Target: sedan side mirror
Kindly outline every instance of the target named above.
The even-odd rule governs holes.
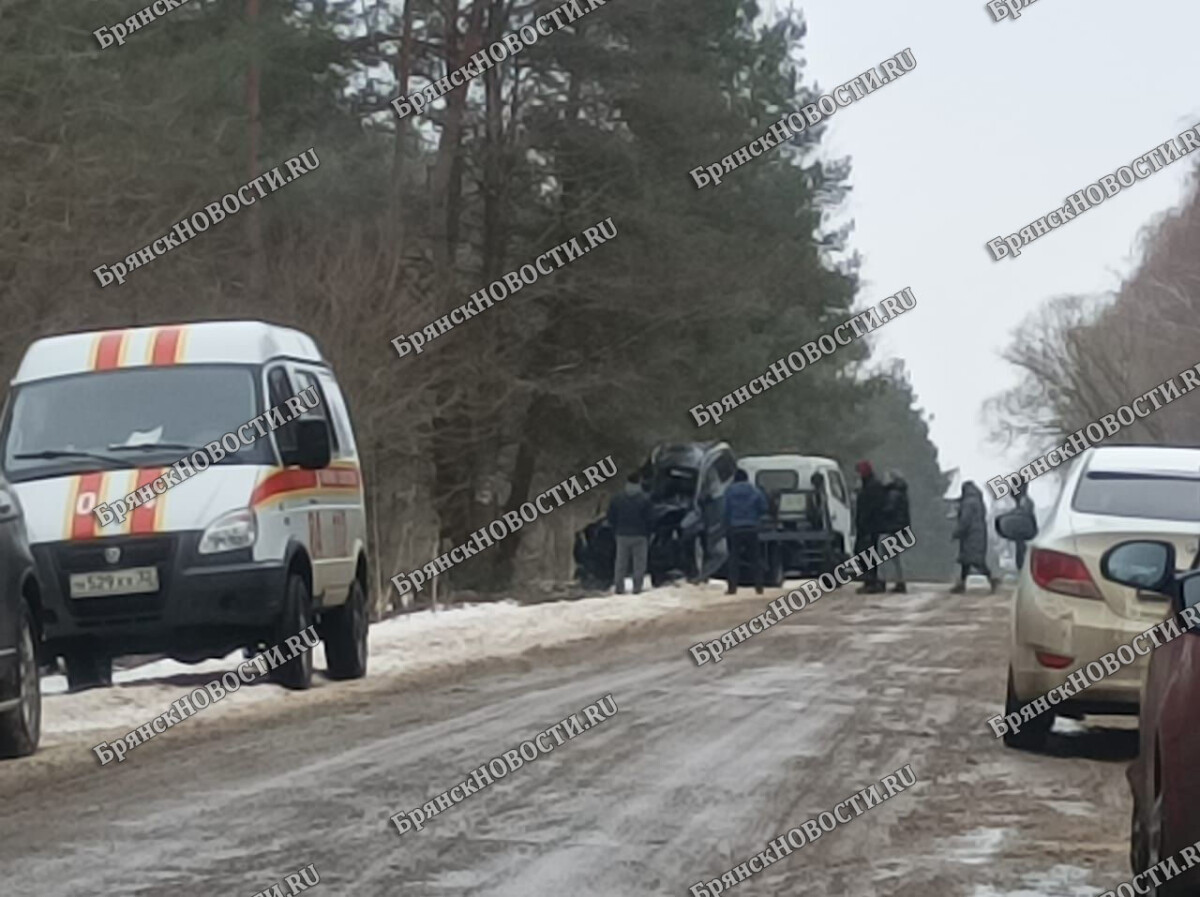
[[[1179,609],[1200,606],[1200,571],[1193,571],[1182,576],[1179,581],[1180,605]],[[1188,631],[1196,632],[1198,630],[1192,629]]]
[[[1037,536],[1037,526],[1028,513],[1017,511],[1010,511],[998,516],[995,520],[995,526],[998,533],[1004,538],[1011,541],[1029,541]]]
[[[1143,540],[1121,542],[1102,555],[1100,566],[1102,575],[1109,580],[1129,587],[1169,594],[1175,581],[1175,548],[1169,542]],[[1200,601],[1200,583],[1195,583],[1189,590],[1196,592],[1196,599]]]

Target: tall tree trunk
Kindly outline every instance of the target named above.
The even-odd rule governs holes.
[[[259,0],[246,0],[246,15],[249,28],[250,42],[249,59],[246,83],[246,98],[248,118],[248,148],[247,181],[252,180],[260,175],[259,162],[261,133],[260,112],[260,79],[258,51],[258,34]],[[262,302],[267,281],[266,272],[266,255],[259,204],[255,203],[249,209],[250,248],[251,252],[249,284],[251,302]]]

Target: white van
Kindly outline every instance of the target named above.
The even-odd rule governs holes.
[[[38,340],[28,348],[11,385],[2,423],[3,469],[26,512],[28,536],[43,586],[40,598],[47,656],[63,656],[71,689],[109,684],[115,655],[163,653],[185,663],[278,645],[314,623],[324,643],[331,678],[357,678],[366,674],[368,577],[363,486],[348,408],[335,376],[311,337],[296,330],[245,320],[58,335]],[[155,481],[179,461],[239,428],[253,441],[192,475],[130,510],[125,519],[102,524],[95,510]],[[274,430],[261,427],[262,415],[304,390],[318,399],[310,409]],[[305,651],[274,671],[275,680],[290,688],[307,688],[312,678],[312,652]],[[244,426],[259,417],[259,434]]]
[[[779,454],[740,457],[737,465],[747,472],[751,481],[767,494],[771,510],[771,523],[758,536],[766,554],[767,581],[777,587],[788,576],[813,576],[830,571],[847,556],[847,551],[853,544],[853,518],[849,493],[842,472],[835,460],[823,457]],[[813,503],[812,475],[821,474],[823,482],[819,505]],[[823,519],[813,519],[814,508],[825,508]]]

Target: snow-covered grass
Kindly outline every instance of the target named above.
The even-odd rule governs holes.
[[[641,593],[524,605],[512,601],[471,605],[402,615],[371,626],[368,683],[381,677],[393,677],[480,660],[499,660],[516,657],[531,649],[605,635],[634,622],[648,620],[723,600],[723,584],[714,581],[704,586],[673,585]],[[238,651],[225,658],[188,665],[165,659],[113,673],[114,687],[68,695],[63,675],[43,678],[43,745],[47,747],[95,733],[100,740],[118,731],[132,730],[168,710],[173,702],[234,668],[245,658]],[[267,682],[255,682],[205,709],[196,717],[209,722],[260,702],[292,700],[302,697]],[[324,678],[325,658],[321,645],[315,651],[314,691],[352,687],[355,683],[335,683]],[[764,602],[774,596],[755,596],[752,589],[738,594]]]

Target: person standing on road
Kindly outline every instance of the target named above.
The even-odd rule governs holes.
[[[986,510],[982,493],[974,482],[969,480],[963,483],[959,504],[957,522],[951,537],[959,542],[958,562],[961,566],[960,578],[950,591],[957,594],[965,592],[965,581],[972,568],[979,569],[988,579],[991,593],[995,591],[996,582],[987,564],[987,537]]]
[[[641,475],[637,470],[627,476],[627,482],[622,492],[613,497],[608,507],[607,518],[614,532],[616,546],[614,570],[615,594],[624,594],[624,579],[627,570],[632,567],[633,594],[641,593],[647,566],[649,539],[652,528],[652,502],[641,485]]]
[[[884,514],[885,534],[893,535],[903,530],[910,525],[910,515],[907,483],[897,471],[893,470],[889,472],[889,479],[885,489]],[[888,563],[894,567],[896,575],[895,593],[907,593],[906,584],[900,554],[896,554]]]
[[[1036,531],[1037,526],[1036,517],[1036,509],[1023,484],[1018,484],[1011,487],[1011,493],[1014,503],[1014,512],[1027,516],[1032,524],[1032,528]],[[1014,540],[1016,567],[1019,572],[1023,567],[1023,563],[1026,555],[1027,543],[1023,540]]]
[[[871,462],[862,459],[855,467],[861,479],[856,508],[856,536],[855,555],[877,546],[879,537],[887,531],[884,516],[885,488],[875,475]],[[886,592],[886,582],[881,579],[878,567],[873,567],[864,574],[863,585],[857,590],[857,594]]]
[[[746,471],[739,468],[735,474],[734,483],[729,486],[724,495],[724,509],[729,551],[727,563],[727,594],[736,594],[743,563],[750,563],[756,592],[763,594],[763,573],[759,542],[759,534],[761,521],[768,511],[768,501],[764,491],[750,482]]]
[[[832,529],[829,518],[828,506],[825,493],[825,482],[823,474],[815,471],[810,478],[811,491],[806,495],[806,513],[810,528],[814,530],[823,531]]]

